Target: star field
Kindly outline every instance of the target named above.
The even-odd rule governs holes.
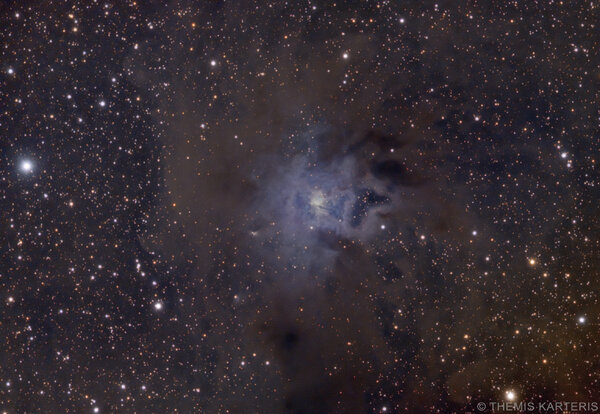
[[[345,2],[119,1],[8,2],[0,8],[0,237],[0,413],[426,413],[477,412],[477,402],[600,401],[599,176],[600,6],[590,1]]]

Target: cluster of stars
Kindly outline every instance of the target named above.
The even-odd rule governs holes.
[[[2,247],[0,266],[1,324],[0,412],[333,412],[465,412],[477,401],[592,400],[600,394],[598,322],[599,298],[598,133],[598,6],[592,2],[513,2],[413,4],[402,2],[241,2],[236,4],[178,0],[150,7],[135,1],[69,2],[9,3],[3,9],[0,87],[2,146],[0,166]]]

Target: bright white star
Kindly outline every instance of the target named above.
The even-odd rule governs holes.
[[[33,168],[33,164],[31,161],[27,160],[23,160],[20,165],[20,168],[22,172],[28,173],[32,172]]]

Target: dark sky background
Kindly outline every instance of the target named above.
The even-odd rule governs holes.
[[[493,402],[600,401],[599,185],[600,6],[591,1],[342,1],[338,2],[184,1],[91,1],[2,2],[0,11],[0,413],[443,413],[476,411],[476,404]]]

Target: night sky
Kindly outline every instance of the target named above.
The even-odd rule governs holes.
[[[478,401],[600,401],[600,138],[600,4],[590,1],[279,1],[54,1],[3,1],[0,14],[0,413],[265,413],[282,414],[475,412]]]

